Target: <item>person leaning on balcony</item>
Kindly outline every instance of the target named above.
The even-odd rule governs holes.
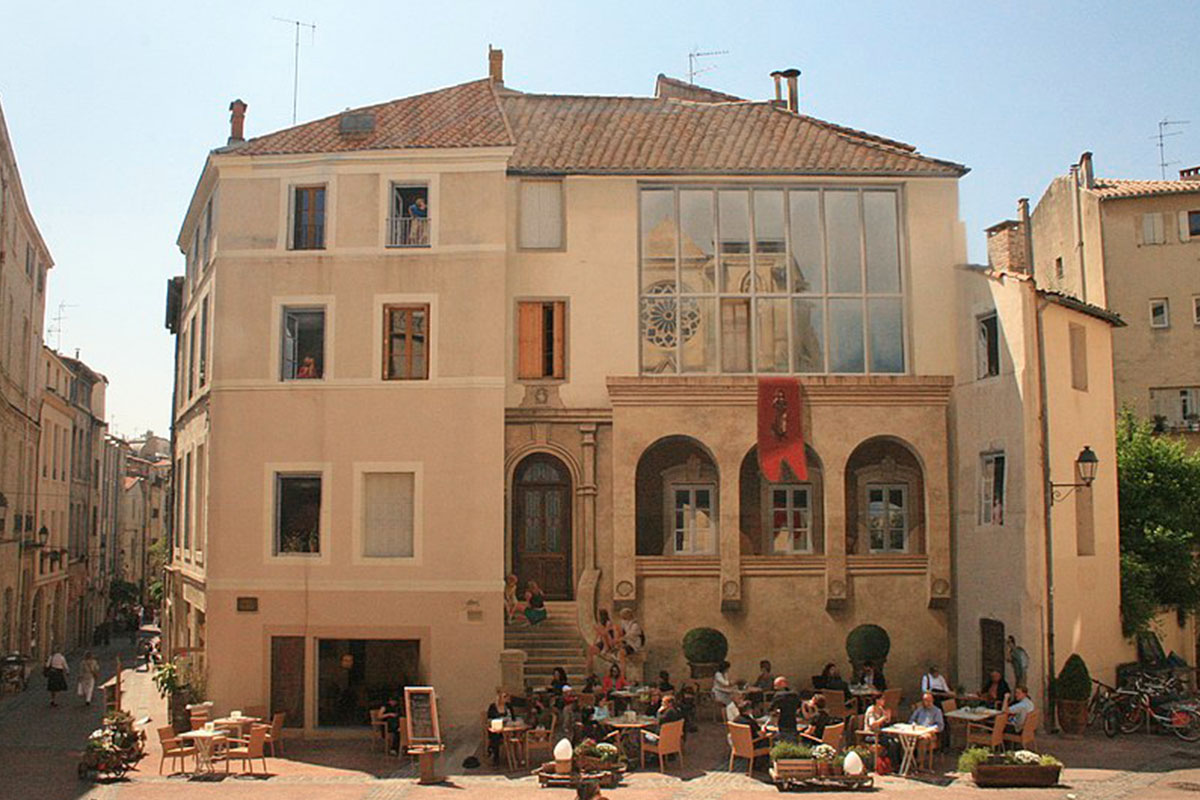
[[[1027,687],[1023,685],[1017,685],[1015,692],[1015,700],[1009,707],[1008,711],[1009,721],[1006,725],[1006,732],[1017,734],[1022,732],[1028,715],[1035,710],[1035,705],[1029,696]]]
[[[407,208],[410,228],[407,244],[426,244],[428,240],[428,209],[425,197],[418,196]]]
[[[530,625],[536,625],[547,619],[548,613],[545,604],[544,594],[536,581],[531,580],[527,582],[525,597],[526,606],[523,613]]]

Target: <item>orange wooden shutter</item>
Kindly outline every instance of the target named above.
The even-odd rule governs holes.
[[[565,378],[565,302],[553,302],[553,378]]]
[[[535,379],[541,377],[541,311],[542,307],[540,303],[518,303],[518,379]]]

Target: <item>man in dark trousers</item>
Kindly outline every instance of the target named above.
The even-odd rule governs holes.
[[[777,721],[780,737],[785,740],[793,742],[797,741],[797,714],[802,702],[798,694],[790,688],[786,677],[780,676],[775,678],[773,685],[775,690],[775,695],[770,708],[771,714],[777,714]]]

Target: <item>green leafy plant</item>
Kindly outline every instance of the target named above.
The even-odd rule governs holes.
[[[152,677],[153,682],[161,697],[177,694],[181,686],[179,668],[172,662],[164,662],[156,671]]]
[[[792,759],[809,759],[813,758],[813,749],[804,745],[785,741],[781,741],[773,746],[771,750],[770,756],[773,761]]]
[[[851,662],[856,668],[862,666],[865,662],[870,661],[877,667],[882,667],[890,651],[890,638],[887,633],[882,627],[871,624],[864,624],[853,629],[847,637],[846,642],[846,651]]]
[[[1046,754],[1041,754],[1038,762],[1040,766],[1055,766],[1062,767],[1063,765],[1061,761],[1052,755]]]
[[[700,627],[689,630],[684,636],[682,642],[682,648],[688,663],[716,663],[724,660],[728,652],[728,642],[724,634],[713,628]]]
[[[988,748],[978,747],[968,747],[959,757],[957,765],[958,772],[963,773],[971,773],[981,763],[985,762],[992,756],[992,752]]]
[[[1076,701],[1085,702],[1089,699],[1091,691],[1091,680],[1085,661],[1077,654],[1072,654],[1067,660],[1054,683],[1054,696],[1056,700]]]

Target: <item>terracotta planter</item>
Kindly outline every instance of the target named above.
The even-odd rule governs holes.
[[[972,777],[977,785],[983,787],[1046,787],[1055,786],[1059,780],[1061,767],[1057,765],[1051,766],[1034,765],[978,764],[972,772]]]
[[[1069,735],[1082,735],[1087,726],[1087,701],[1059,700],[1056,703],[1056,712],[1059,725],[1063,732]]]

